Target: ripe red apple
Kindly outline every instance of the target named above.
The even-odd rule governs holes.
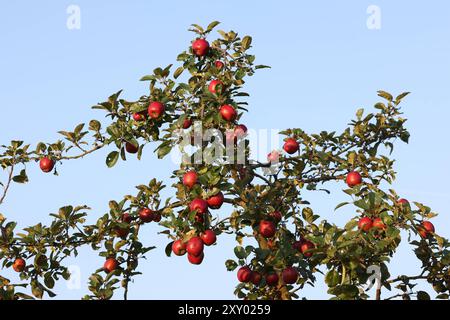
[[[135,145],[129,142],[126,142],[125,147],[126,151],[129,153],[134,154],[138,152],[139,148],[139,146],[135,146]]]
[[[158,102],[154,101],[156,102],[151,102],[148,108],[148,115],[153,119],[157,119],[161,117],[165,110],[165,109],[164,105],[160,102]]]
[[[215,64],[214,62],[216,68],[219,70],[220,70],[224,67],[224,63],[222,61],[218,60],[216,62],[215,60]]]
[[[313,254],[313,252],[308,251],[315,248],[315,244],[308,240],[303,240],[302,242],[301,240],[300,250],[304,257],[308,258],[312,256]]]
[[[346,182],[349,187],[351,188],[358,185],[362,183],[362,179],[361,175],[357,172],[356,171],[353,171],[349,172],[346,178]]]
[[[173,242],[172,246],[172,250],[175,255],[180,256],[184,255],[186,252],[186,244],[181,240],[177,240]]]
[[[401,205],[407,204],[410,202],[406,199],[402,198],[398,200],[397,203]]]
[[[215,195],[214,195],[207,199],[207,203],[210,208],[214,209],[218,209],[223,205],[224,201],[224,196],[222,192],[220,192]]]
[[[420,236],[423,238],[428,238],[431,234],[435,232],[435,229],[433,224],[429,221],[422,221],[421,226],[420,226],[417,228]]]
[[[183,122],[182,128],[185,129],[189,129],[187,128],[191,127],[192,124],[192,120],[188,118],[186,118]]]
[[[240,268],[237,273],[237,277],[240,282],[245,283],[250,282],[252,278],[252,273],[251,269],[248,266],[244,266]]]
[[[139,113],[135,112],[137,113],[133,113],[133,119],[137,122],[144,121],[145,119],[145,115],[143,113]]]
[[[279,280],[279,276],[274,272],[270,272],[272,273],[268,273],[265,277],[267,285],[272,286],[273,286],[277,285]]]
[[[296,241],[293,243],[293,247],[294,249],[299,251],[300,253],[301,251],[301,246],[303,242],[301,241]]]
[[[202,214],[206,213],[208,209],[208,202],[200,198],[196,198],[190,203],[189,207],[190,211],[196,211],[201,214]]]
[[[282,271],[282,279],[285,284],[293,284],[297,282],[298,278],[298,272],[295,268],[291,267],[288,267]]]
[[[278,151],[275,150],[273,151],[272,152],[268,154],[267,158],[269,162],[273,163],[277,163],[279,160],[280,155]]]
[[[197,212],[194,217],[195,222],[202,224],[204,223],[205,215],[205,214]]]
[[[209,46],[209,42],[202,38],[195,40],[192,44],[192,49],[195,55],[199,57],[201,57],[205,56],[208,52],[210,47]]]
[[[373,220],[372,227],[373,227],[380,230],[385,230],[387,226],[383,222],[381,218],[378,217]]]
[[[24,259],[22,258],[16,258],[12,266],[13,270],[17,272],[21,272],[25,269],[26,263]]]
[[[110,273],[117,269],[119,264],[118,265],[118,261],[114,258],[108,258],[105,262],[103,268],[106,273]]]
[[[364,217],[360,219],[358,223],[358,227],[361,231],[368,232],[373,226],[373,222],[371,218],[367,217]]]
[[[237,113],[234,107],[230,105],[222,105],[219,111],[222,118],[225,120],[230,122],[235,120],[237,116]]]
[[[282,220],[282,216],[281,212],[277,211],[273,211],[275,212],[272,212],[268,215],[276,222],[274,223],[278,223]]]
[[[183,183],[186,187],[191,188],[197,183],[198,177],[197,172],[192,170],[185,173],[183,177]]]
[[[154,212],[153,217],[153,221],[156,222],[160,222],[162,217],[161,218],[161,214],[157,212]]]
[[[154,212],[148,208],[141,208],[139,212],[139,218],[143,221],[141,222],[147,223],[153,221],[154,217]]]
[[[204,243],[200,237],[193,237],[187,242],[186,249],[188,253],[189,254],[196,257],[200,256],[203,252],[204,248]]]
[[[129,230],[130,229],[126,228],[115,227],[114,229],[114,233],[115,233],[117,237],[124,238],[128,235],[129,231]]]
[[[283,148],[288,154],[293,154],[299,150],[299,143],[293,138],[289,138],[287,140],[286,138]]]
[[[132,222],[132,217],[128,214],[130,213],[123,213],[121,217],[121,221],[125,223],[129,223],[128,224]]]
[[[217,80],[212,80],[209,85],[208,89],[211,93],[215,94],[216,93],[216,89],[217,85],[222,85],[223,87],[223,83],[219,80],[215,79]]]
[[[271,221],[265,220],[261,220],[259,226],[259,232],[262,236],[266,238],[270,238],[274,236],[276,232],[276,228],[275,224]]]
[[[203,242],[206,246],[209,246],[215,243],[217,238],[216,239],[216,235],[214,231],[210,229],[206,230],[204,231],[206,232],[201,233],[201,235],[200,236]]]
[[[260,273],[256,271],[253,271],[251,275],[251,280],[250,280],[253,284],[257,286],[258,285],[259,285],[262,279],[262,277]]]
[[[40,168],[43,172],[47,173],[53,170],[55,164],[53,160],[48,157],[44,157],[40,159]]]
[[[192,264],[196,265],[200,265],[202,262],[204,258],[204,254],[203,252],[198,256],[194,256],[188,253],[188,261]]]

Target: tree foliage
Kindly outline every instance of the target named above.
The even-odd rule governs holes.
[[[211,229],[219,238],[222,233],[235,234],[237,245],[224,265],[228,271],[239,271],[235,295],[245,299],[294,299],[300,297],[300,290],[315,283],[318,273],[324,273],[329,294],[336,299],[369,299],[364,289],[375,265],[380,272],[376,298],[380,300],[382,288],[392,292],[391,297],[429,299],[429,293],[415,290],[416,282],[424,279],[431,285],[437,298],[448,299],[450,285],[449,242],[433,231],[427,232],[422,224],[437,215],[428,206],[417,202],[400,201],[396,192],[390,188],[395,179],[394,160],[390,157],[396,141],[408,142],[409,136],[399,104],[407,93],[395,97],[384,91],[378,91],[380,99],[372,113],[361,109],[342,133],[322,131],[316,134],[309,134],[298,128],[285,129],[281,134],[297,142],[299,150],[293,154],[281,153],[278,162],[260,162],[248,159],[249,147],[247,136],[235,134],[239,121],[247,111],[246,92],[242,91],[245,79],[267,65],[255,65],[255,56],[249,53],[253,43],[250,36],[241,37],[235,32],[218,30],[220,37],[212,42],[207,55],[198,57],[191,48],[177,55],[178,66],[159,67],[140,80],[149,82],[149,93],[132,102],[122,99],[120,90],[92,108],[106,112],[107,124],[96,120],[77,125],[72,131],[59,131],[63,138],[53,143],[40,143],[33,147],[19,140],[0,147],[0,163],[7,176],[0,199],[1,206],[13,183],[28,183],[26,165],[47,158],[57,165],[52,170],[56,175],[60,162],[82,158],[101,149],[107,149],[106,166],[111,167],[135,153],[140,160],[144,148],[153,144],[158,158],[166,158],[173,148],[178,148],[190,163],[183,162],[173,174],[174,199],[161,199],[162,182],[153,179],[147,184],[137,186],[137,193],[109,203],[109,210],[92,225],[85,222],[89,207],[67,205],[51,215],[53,219],[50,225],[37,224],[18,231],[15,223],[0,215],[0,258],[3,268],[17,268],[19,278],[12,280],[0,276],[0,299],[29,299],[55,296],[53,289],[56,281],[71,277],[63,259],[76,256],[80,247],[89,246],[106,260],[113,258],[118,267],[107,274],[104,266],[94,271],[89,280],[90,293],[84,299],[109,299],[121,286],[126,300],[130,281],[140,274],[138,270],[139,260],[156,247],[140,242],[140,233],[148,222],[158,223],[168,240],[165,253],[170,257],[174,241],[185,243]],[[327,189],[332,184],[341,184],[349,201],[337,205],[336,210],[342,207],[355,213],[346,225],[340,226],[321,218],[304,196],[304,190],[331,193]],[[195,129],[214,129],[231,139],[232,156],[244,150],[245,164],[232,161],[194,162],[196,158],[214,151],[212,140],[195,137]],[[404,236],[423,265],[416,275],[390,276],[389,263]],[[222,194],[224,198],[226,216],[219,219],[214,213],[214,205],[204,214],[191,205],[195,199],[207,200]],[[191,28],[197,39],[206,38],[219,23],[214,21],[206,28],[196,25]],[[237,119],[229,122],[220,115],[219,108],[228,104],[238,111]],[[363,182],[349,188],[344,183],[349,172],[359,172]],[[183,175],[189,171],[196,171],[199,180],[191,188],[183,184]],[[151,102],[159,102],[165,107],[161,115],[153,117],[146,113]],[[363,216],[379,223],[366,231],[357,226]],[[197,148],[192,156],[183,148],[187,142],[179,136],[180,131],[192,138],[188,144]],[[261,227],[262,221],[275,228],[275,234],[265,237]],[[294,281],[288,281],[288,269],[294,267]],[[220,80],[213,93],[209,88],[212,80]],[[23,268],[17,265],[19,259],[26,261]]]

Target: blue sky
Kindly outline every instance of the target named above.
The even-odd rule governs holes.
[[[251,35],[258,63],[271,65],[272,69],[262,70],[247,82],[246,91],[250,93],[250,113],[243,118],[248,128],[261,129],[300,127],[309,132],[343,129],[359,107],[370,109],[377,100],[376,91],[382,89],[397,94],[404,91],[413,92],[405,101],[404,108],[411,136],[409,145],[399,143],[394,154],[398,176],[394,188],[404,197],[429,204],[441,215],[434,222],[438,233],[450,238],[448,214],[448,189],[450,152],[447,139],[450,93],[448,89],[450,77],[450,3],[446,1],[415,2],[407,1],[257,1],[189,1],[48,1],[1,1],[0,38],[0,143],[21,138],[30,143],[57,140],[57,130],[70,129],[77,124],[104,115],[89,107],[122,88],[125,96],[131,100],[147,92],[146,84],[137,81],[156,67],[174,62],[177,54],[189,46],[192,36],[187,30],[191,23],[206,24],[214,20],[222,21],[220,28]],[[42,175],[34,165],[28,165],[31,184],[15,186],[0,211],[23,226],[49,220],[48,214],[67,204],[86,204],[92,207],[90,222],[106,211],[108,201],[134,192],[135,185],[147,182],[153,177],[166,181],[176,166],[168,160],[159,162],[148,148],[141,162],[131,160],[109,170],[104,164],[106,149],[82,161],[69,162],[60,167],[60,176]],[[177,298],[207,299],[234,298],[235,274],[226,272],[223,261],[233,256],[233,238],[219,237],[219,246],[208,248],[204,263],[198,267],[190,266],[184,258],[166,258],[163,252],[167,239],[156,234],[158,226],[146,226],[144,238],[146,243],[159,245],[139,267],[143,273],[131,287],[130,297],[158,299]],[[82,251],[78,259],[68,261],[81,269],[81,288],[69,290],[64,282],[57,285],[57,291],[62,299],[76,299],[85,294],[87,278],[102,263],[102,259],[87,251]],[[348,208],[333,212],[335,204],[346,198],[337,190],[332,196],[312,195],[310,199],[316,211],[335,223],[343,223],[354,215]],[[420,266],[404,243],[392,264],[392,273],[413,273]],[[73,4],[81,8],[81,29],[71,31],[66,27],[67,7]],[[377,5],[381,11],[381,30],[367,28],[367,7]],[[327,298],[320,279],[315,288],[305,290],[304,295],[313,298]]]

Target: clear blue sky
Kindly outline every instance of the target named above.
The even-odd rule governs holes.
[[[142,1],[2,1],[0,25],[0,143],[19,138],[31,143],[57,140],[56,130],[71,129],[77,124],[104,115],[89,108],[119,89],[124,89],[124,96],[132,100],[148,90],[138,79],[158,66],[165,66],[175,61],[176,55],[187,48],[192,38],[187,29],[191,23],[206,24],[214,20],[222,21],[221,28],[253,36],[253,51],[259,63],[271,65],[272,69],[261,71],[248,81],[246,89],[250,94],[250,113],[243,118],[249,128],[275,128],[300,127],[310,132],[322,130],[341,130],[359,107],[370,109],[377,100],[376,91],[382,88],[395,94],[405,91],[413,92],[405,101],[404,107],[411,136],[410,145],[399,144],[394,154],[398,176],[394,187],[406,198],[427,203],[441,215],[434,220],[438,233],[450,238],[448,203],[450,198],[448,189],[450,152],[447,139],[450,95],[450,26],[448,1],[330,1]],[[147,182],[153,177],[166,181],[175,167],[170,160],[159,162],[148,148],[142,161],[122,162],[112,170],[104,165],[106,149],[82,161],[66,163],[60,168],[60,176],[42,175],[34,165],[28,167],[31,184],[15,186],[0,211],[23,226],[49,220],[48,214],[67,204],[86,204],[92,207],[90,222],[106,211],[108,201],[134,192],[135,185]],[[233,256],[233,238],[220,237],[218,246],[207,249],[205,261],[200,267],[189,265],[184,258],[166,258],[163,251],[168,239],[156,234],[158,226],[145,226],[145,243],[159,245],[139,267],[143,273],[131,287],[131,298],[186,298],[201,299],[234,298],[235,274],[226,272],[224,260]],[[81,290],[68,290],[64,282],[57,285],[58,298],[78,298],[85,294],[87,278],[103,261],[94,254],[84,250],[78,259],[68,261],[81,267]],[[334,205],[346,198],[338,191],[332,196],[321,195],[310,198],[316,211],[336,223],[342,223],[354,215],[350,208],[333,212]],[[393,273],[413,273],[420,265],[404,245],[392,263]],[[66,9],[73,3],[81,8],[81,30],[68,30]],[[368,5],[377,5],[381,10],[381,30],[371,30],[366,27]],[[327,298],[321,279],[315,288],[305,290],[305,295],[314,298]]]

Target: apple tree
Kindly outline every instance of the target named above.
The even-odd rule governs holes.
[[[179,169],[172,173],[173,198],[161,199],[161,191],[167,186],[154,179],[137,187],[136,194],[110,201],[108,211],[93,224],[86,223],[89,206],[68,205],[51,214],[53,220],[49,225],[39,224],[16,230],[16,223],[0,213],[0,260],[4,269],[10,268],[18,274],[13,280],[0,275],[0,299],[30,299],[56,296],[53,290],[56,281],[71,277],[63,260],[76,256],[81,247],[89,247],[104,259],[104,265],[93,271],[88,284],[90,294],[83,299],[110,299],[118,289],[126,300],[130,281],[139,275],[139,261],[156,247],[140,241],[140,235],[149,223],[157,224],[169,240],[162,246],[168,256],[187,256],[186,263],[201,264],[208,251],[219,245],[221,234],[234,234],[237,244],[224,266],[237,275],[236,297],[244,299],[294,299],[303,297],[300,290],[315,283],[319,274],[323,274],[330,295],[335,299],[369,299],[365,284],[376,277],[376,298],[429,299],[431,293],[414,289],[419,281],[428,282],[435,298],[448,299],[450,287],[450,242],[439,235],[430,221],[437,214],[424,204],[403,199],[391,188],[395,178],[394,160],[390,157],[396,141],[408,142],[409,136],[400,106],[406,92],[395,97],[384,91],[377,92],[381,101],[375,104],[373,113],[360,109],[342,133],[323,131],[312,135],[298,128],[289,128],[279,133],[284,136],[283,150],[273,150],[264,162],[251,160],[247,128],[242,122],[249,107],[244,99],[249,95],[243,89],[245,79],[266,66],[255,64],[255,56],[249,53],[252,43],[251,36],[240,37],[236,32],[217,31],[221,37],[209,43],[207,39],[219,22],[213,22],[205,28],[192,24],[194,38],[188,49],[177,56],[177,66],[158,67],[140,80],[149,82],[149,91],[135,101],[123,100],[120,91],[93,107],[107,114],[107,121],[92,120],[78,125],[71,131],[58,131],[62,138],[55,142],[30,145],[18,140],[0,147],[0,163],[6,177],[1,185],[0,206],[15,183],[28,183],[27,168],[37,162],[43,172],[57,174],[60,163],[84,158],[95,152],[107,149],[106,164],[109,168],[130,157],[141,158],[144,147],[154,147],[158,159],[167,158],[171,151],[178,151],[182,159]],[[308,192],[322,192],[327,197],[331,185],[340,185],[349,200],[336,205],[336,209],[354,213],[342,227],[322,218],[305,196]],[[422,264],[415,275],[390,275],[389,263],[403,238],[411,245],[413,253]],[[185,263],[171,259],[166,263]],[[214,211],[220,209],[220,218]]]

